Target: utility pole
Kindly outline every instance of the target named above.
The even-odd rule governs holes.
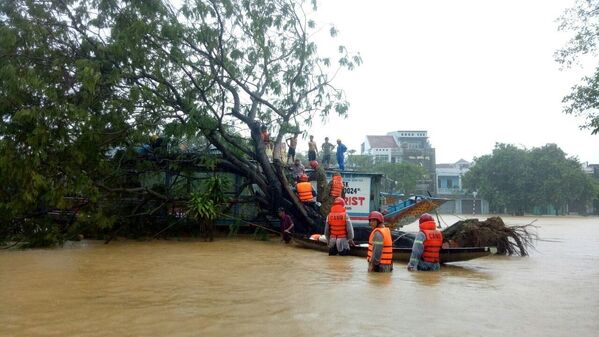
[[[477,191],[473,191],[473,213],[471,214],[475,215],[476,214],[475,210],[476,212],[476,201]]]

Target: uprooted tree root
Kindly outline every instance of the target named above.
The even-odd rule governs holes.
[[[498,255],[513,255],[528,256],[528,249],[534,249],[534,241],[538,240],[538,236],[536,232],[536,227],[531,223],[524,225],[506,226],[501,217],[492,217],[482,222],[477,219],[468,219],[457,222],[443,230],[444,240],[451,241],[462,247],[496,246]]]

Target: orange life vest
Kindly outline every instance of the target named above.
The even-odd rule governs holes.
[[[381,257],[380,261],[380,265],[391,265],[393,256],[393,245],[391,233],[389,228],[385,227],[376,227],[371,233],[369,239],[367,261],[369,262],[371,261],[374,243],[374,236],[376,232],[380,232],[383,236],[383,248]]]
[[[341,195],[342,190],[343,186],[342,181],[342,177],[340,176],[333,176],[332,179],[332,184],[330,192],[330,196],[335,197],[340,197]]]
[[[328,217],[328,221],[330,228],[330,235],[335,236],[339,238],[344,238],[347,236],[346,225],[346,211],[344,207],[340,205],[333,205],[330,212]]]
[[[424,233],[426,238],[423,243],[424,247],[424,251],[422,255],[422,260],[432,263],[437,263],[440,261],[439,256],[439,252],[442,246],[443,242],[443,236],[441,232],[436,229],[436,225],[434,221],[428,221],[420,224],[420,230]]]
[[[313,200],[312,187],[311,183],[307,182],[301,182],[297,184],[296,188],[298,196],[301,202],[308,202]]]

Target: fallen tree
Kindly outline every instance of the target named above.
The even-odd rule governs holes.
[[[278,207],[284,207],[300,222],[318,228],[323,219],[311,216],[291,191],[285,175],[285,158],[280,158],[286,134],[304,132],[314,119],[323,119],[332,114],[347,115],[349,105],[343,91],[333,86],[335,75],[342,69],[352,69],[361,63],[360,55],[352,55],[341,45],[333,58],[319,54],[313,38],[320,28],[308,17],[317,7],[302,0],[232,1],[80,1],[61,0],[38,2],[17,0],[0,3],[1,54],[11,57],[0,57],[0,135],[0,222],[14,224],[0,230],[0,240],[10,241],[14,232],[21,232],[27,221],[44,221],[32,216],[33,212],[45,215],[47,209],[62,209],[64,196],[79,195],[90,199],[83,212],[97,230],[139,221],[141,227],[148,226],[147,221],[138,218],[163,213],[172,204],[180,201],[168,193],[176,178],[163,184],[167,188],[154,188],[135,181],[136,174],[121,174],[120,157],[109,159],[106,154],[116,149],[130,149],[159,134],[169,145],[171,140],[201,139],[209,152],[218,157],[217,168],[236,174],[255,190],[259,209],[273,217]],[[140,172],[156,168],[170,174],[181,160],[159,161],[160,155],[155,163],[145,160],[129,170]],[[120,198],[133,201],[125,217],[105,209],[99,200]],[[263,125],[271,136],[268,143],[260,132]],[[201,160],[191,152],[185,160],[194,163]],[[267,154],[267,146],[275,150],[272,160]],[[332,26],[328,31],[333,37],[337,32]]]
[[[511,255],[528,256],[528,249],[534,249],[534,243],[538,238],[534,225],[530,224],[524,225],[507,226],[500,217],[491,217],[484,221],[480,221],[477,219],[468,219],[457,222],[443,230],[444,239],[449,242],[450,246],[469,247],[496,246],[498,255]]]

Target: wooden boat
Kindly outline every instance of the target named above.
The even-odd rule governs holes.
[[[392,228],[400,227],[409,223],[415,220],[424,213],[432,212],[443,204],[448,201],[448,199],[428,197],[424,196],[412,196],[403,201],[395,203],[386,207],[384,215],[385,223],[387,227]]]
[[[466,261],[490,255],[494,253],[495,247],[466,247],[464,248],[441,248],[440,255],[441,263],[446,263]],[[300,247],[317,250],[324,252],[328,252],[328,248],[326,243],[308,238],[298,235],[293,235],[293,243]],[[409,262],[412,249],[410,248],[401,248],[393,247],[393,260],[400,262]],[[350,249],[350,255],[355,256],[366,257],[368,252],[367,244],[361,244]]]

